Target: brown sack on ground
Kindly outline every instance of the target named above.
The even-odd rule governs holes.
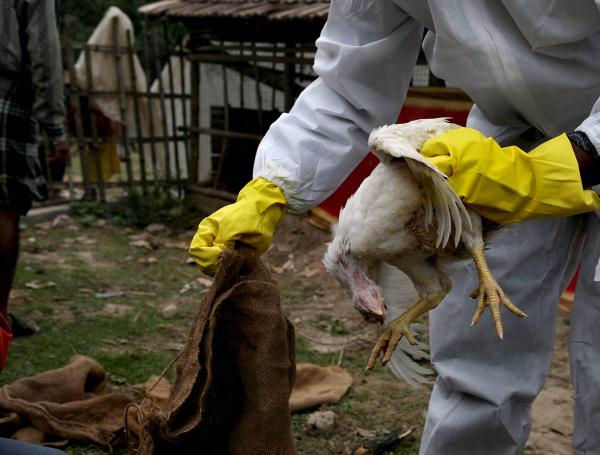
[[[305,363],[299,363],[297,366],[297,372],[295,384],[289,401],[291,412],[296,412],[314,407],[324,403],[337,403],[348,390],[353,382],[353,378],[347,371],[340,367],[335,365],[331,366],[321,367],[317,365]]]
[[[296,368],[296,378],[289,401],[290,411],[293,413],[316,407],[326,403],[336,403],[347,393],[353,382],[352,376],[341,367],[333,365],[322,367],[318,365],[307,363],[297,363]],[[140,409],[143,414],[151,411],[151,407],[158,407],[162,412],[166,412],[171,386],[167,379],[152,375],[143,386],[143,393],[144,399]],[[137,417],[138,408],[130,408],[130,417],[128,424],[130,435],[137,438],[140,433]]]
[[[282,314],[278,288],[264,265],[248,250],[237,251],[227,250],[223,255],[213,286],[201,303],[177,366],[176,376],[166,410],[162,411],[155,409],[153,413],[142,416],[144,424],[139,451],[143,455],[181,454],[242,455],[286,455],[295,453],[290,427],[291,421],[288,401],[294,382],[295,368],[293,327]]]
[[[105,373],[101,366],[92,359],[84,356],[74,356],[65,367],[44,372],[28,378],[21,379],[0,388],[0,414],[12,416],[18,415],[19,419],[0,419],[0,434],[10,436],[14,431],[15,421],[22,422],[22,426],[30,426],[47,435],[57,438],[92,442],[108,447],[116,434],[124,428],[123,415],[126,406],[134,401],[131,396],[123,394],[105,394]]]

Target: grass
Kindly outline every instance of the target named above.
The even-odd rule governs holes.
[[[7,368],[0,374],[0,385],[40,372],[65,365],[74,354],[83,354],[95,359],[105,368],[110,386],[122,390],[146,381],[151,374],[159,374],[174,357],[184,342],[191,319],[204,292],[202,288],[180,293],[183,286],[199,276],[197,268],[186,265],[187,251],[171,245],[189,240],[191,233],[169,234],[167,230],[156,233],[151,240],[158,248],[152,251],[130,245],[131,237],[143,233],[141,229],[116,225],[110,216],[94,213],[92,208],[86,208],[77,220],[55,228],[44,225],[31,225],[22,232],[22,255],[19,263],[10,310],[19,317],[37,322],[43,329],[36,336],[14,339]],[[375,431],[380,435],[401,425],[420,426],[428,392],[424,390],[414,394],[406,387],[379,369],[366,378],[363,373],[367,352],[360,351],[344,353],[343,366],[355,378],[355,384],[339,403],[320,407],[337,413],[337,427],[330,436],[308,434],[304,427],[309,411],[293,415],[293,427],[298,453],[310,455],[349,453],[364,439],[355,432],[357,427]],[[284,311],[289,314],[320,291],[312,280],[300,280],[292,274],[280,275]],[[298,361],[329,365],[338,362],[339,353],[317,353],[302,336],[298,336],[296,346]],[[317,314],[314,321],[327,324],[324,331],[332,335],[346,335],[350,331],[341,320]],[[93,445],[70,444],[66,451],[75,454],[100,454],[102,449]],[[412,442],[398,446],[394,454],[413,454],[418,452],[418,443]],[[176,315],[164,317],[161,309],[171,302],[177,305]],[[99,298],[96,293],[126,291],[130,295]],[[56,286],[37,289],[27,287],[34,281],[42,283],[54,282]],[[157,260],[152,266],[143,264],[150,256]],[[166,377],[173,379],[173,370]]]
[[[17,378],[62,365],[75,353],[87,355],[97,359],[107,370],[133,384],[145,381],[150,374],[160,372],[174,354],[172,350],[163,349],[175,338],[184,341],[188,323],[195,310],[193,303],[200,297],[180,296],[179,291],[185,283],[194,279],[198,274],[194,268],[185,265],[186,251],[163,248],[150,253],[140,248],[128,247],[129,239],[125,231],[93,227],[82,227],[77,231],[58,229],[43,230],[32,227],[23,232],[24,244],[14,286],[17,295],[10,309],[18,316],[34,320],[43,327],[35,337],[16,338],[11,349],[10,364],[0,377],[0,384],[8,383]],[[160,306],[172,300],[178,302],[180,309],[176,315],[168,319],[161,315]],[[138,293],[126,297],[98,298],[95,294],[106,290]],[[53,282],[58,286],[34,290],[25,286],[34,281],[42,283]],[[158,261],[154,266],[139,265],[137,261],[149,256],[157,257]],[[69,246],[64,244],[65,239],[94,239],[94,243],[86,244],[76,240]],[[124,314],[114,315],[107,311],[113,305],[120,307]],[[57,255],[62,260],[56,264]]]

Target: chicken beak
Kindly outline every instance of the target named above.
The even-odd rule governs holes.
[[[386,310],[385,305],[381,299],[368,300],[361,297],[357,302],[357,307],[359,311],[368,322],[383,322],[385,318],[386,314]]]

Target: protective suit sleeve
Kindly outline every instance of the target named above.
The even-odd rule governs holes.
[[[597,154],[600,156],[600,98],[595,104],[592,109],[591,115],[580,124],[576,129],[576,131],[580,131],[586,134],[588,138],[594,146]]]
[[[262,177],[275,183],[282,189],[289,204],[290,211],[301,212],[308,210],[327,198],[351,172],[366,154],[368,134],[375,127],[395,122],[407,92],[422,40],[423,28],[392,1],[370,0],[332,0],[327,22],[318,40],[314,68],[319,77],[302,93],[289,113],[281,116],[271,127],[259,146],[254,167],[254,177]]]
[[[424,144],[421,153],[449,177],[449,183],[467,205],[481,215],[493,221],[504,224],[555,216],[568,216],[600,209],[600,199],[592,190],[583,190],[578,164],[570,142],[565,133],[541,144],[528,153],[515,146],[501,147],[491,138],[487,138],[478,131],[470,128],[459,128],[430,139]]]
[[[252,247],[260,254],[264,253],[271,244],[276,227],[286,210],[286,201],[280,189],[274,184],[261,178],[250,181],[240,192],[235,203],[223,207],[201,221],[191,243],[189,251],[192,258],[207,275],[214,275],[217,270],[223,248],[234,248],[237,243]]]

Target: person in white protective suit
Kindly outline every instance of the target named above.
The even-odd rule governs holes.
[[[314,68],[319,77],[301,95],[291,111],[274,123],[258,148],[253,181],[239,194],[238,201],[203,220],[190,248],[191,255],[206,272],[215,273],[221,250],[240,241],[264,252],[270,243],[276,223],[286,210],[301,212],[315,206],[330,195],[367,153],[367,136],[374,127],[395,122],[404,100],[421,45],[433,74],[463,89],[475,102],[466,124],[503,145],[518,145],[528,150],[539,144],[559,143],[559,156],[580,171],[579,190],[600,182],[600,2],[592,0],[565,1],[485,0],[332,0],[328,19],[319,39]],[[513,302],[529,315],[526,319],[506,318],[504,342],[497,339],[490,318],[480,321],[488,328],[467,329],[474,308],[465,297],[477,284],[475,269],[467,261],[454,267],[452,292],[430,315],[432,363],[439,375],[433,389],[420,450],[420,454],[514,454],[522,452],[530,430],[530,408],[548,373],[553,347],[556,303],[580,260],[581,270],[572,316],[569,346],[575,401],[574,454],[600,454],[600,218],[591,211],[599,207],[596,201],[569,211],[570,195],[556,205],[567,209],[551,212],[511,209],[518,224],[498,234],[487,253],[491,269]],[[459,155],[458,165],[442,169],[459,182],[462,166],[488,151],[483,141],[460,148],[448,138],[447,153]],[[487,189],[501,192],[512,186],[517,176],[505,172],[498,181],[490,180]],[[529,175],[519,174],[519,180],[536,182],[541,172],[551,175],[554,163],[543,169],[532,163]],[[563,196],[562,186],[530,190],[546,201]],[[464,187],[467,202],[494,210],[494,201],[478,201],[474,186]],[[502,158],[500,153],[486,157],[488,177]],[[524,152],[522,160],[534,160]]]

